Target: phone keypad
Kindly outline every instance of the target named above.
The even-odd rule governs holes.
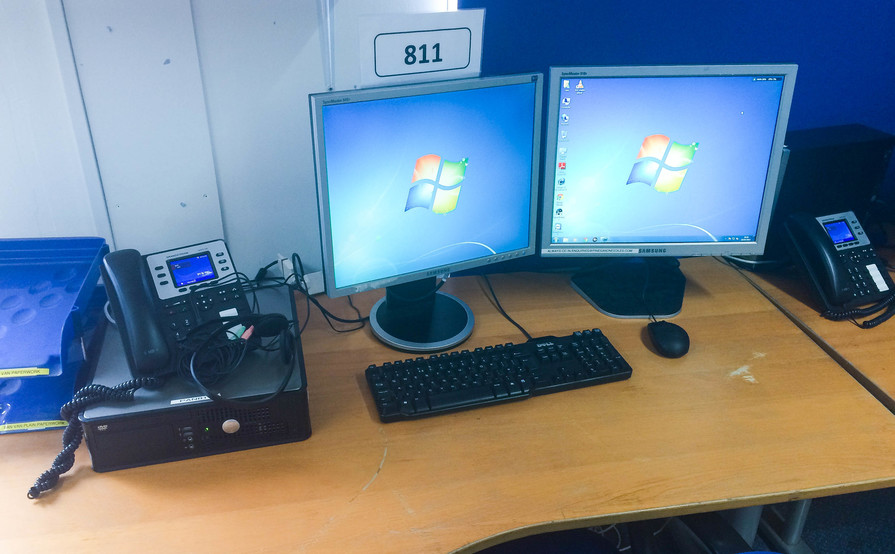
[[[247,300],[240,287],[236,285],[227,285],[210,288],[173,298],[162,303],[162,312],[165,317],[164,326],[173,336],[176,341],[183,341],[196,326],[204,322],[217,318],[221,312],[234,308],[239,313],[246,313],[250,311]]]
[[[857,299],[879,293],[868,271],[867,266],[877,263],[877,257],[875,252],[872,247],[861,247],[847,250],[839,253],[839,256],[852,282],[853,288],[853,298]]]

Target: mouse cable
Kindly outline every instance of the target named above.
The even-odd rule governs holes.
[[[499,300],[487,274],[481,273],[480,275],[485,282],[495,303],[495,306],[503,316],[508,321],[521,331],[528,341],[533,340],[532,335],[511,317],[507,313],[503,308],[499,301]]]
[[[63,448],[54,460],[50,468],[41,475],[27,493],[28,498],[37,499],[43,493],[55,487],[58,483],[60,476],[72,468],[75,460],[75,452],[82,441],[84,433],[83,427],[78,418],[80,412],[89,406],[110,400],[132,400],[137,389],[145,387],[154,388],[162,385],[163,380],[156,377],[149,377],[130,380],[112,387],[94,384],[88,385],[80,389],[74,394],[73,399],[62,406],[60,410],[61,419],[68,422],[62,436]]]

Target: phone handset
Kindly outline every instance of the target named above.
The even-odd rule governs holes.
[[[171,349],[157,319],[151,287],[142,256],[137,250],[125,249],[111,252],[104,257],[101,269],[109,298],[109,306],[122,340],[127,361],[132,373],[136,377],[145,377],[156,376],[164,372],[171,364]]]
[[[874,319],[858,324],[865,328],[874,327],[895,315],[895,288],[884,263],[878,256],[853,212],[849,211],[820,217],[813,217],[803,213],[794,214],[788,217],[785,223],[789,245],[810,286],[822,305],[821,315],[829,319],[838,320],[868,317],[884,309],[887,311]]]

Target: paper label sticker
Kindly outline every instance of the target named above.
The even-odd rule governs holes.
[[[64,427],[68,424],[63,420],[48,420],[46,421],[39,421],[4,424],[0,425],[0,433],[4,433],[20,431],[32,431]]]
[[[884,292],[890,290],[884,279],[880,271],[878,266],[875,264],[871,264],[866,266],[866,267],[870,274],[873,281],[877,288],[880,292]]]
[[[5,378],[14,378],[38,376],[45,376],[49,375],[49,368],[31,367],[0,369],[0,379]]]

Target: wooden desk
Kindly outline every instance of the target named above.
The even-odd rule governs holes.
[[[752,281],[798,325],[876,397],[893,412],[895,412],[895,340],[893,334],[895,323],[888,322],[872,329],[862,329],[847,321],[831,321],[819,316],[817,301],[812,297],[807,285],[794,268],[773,273],[750,273],[745,276]]]
[[[505,309],[533,334],[560,334],[600,326],[635,369],[631,380],[417,421],[380,424],[361,375],[368,363],[398,358],[364,331],[336,336],[316,316],[303,337],[309,383],[313,436],[304,442],[101,474],[93,473],[83,447],[73,472],[64,477],[59,489],[36,502],[26,499],[26,490],[58,451],[59,431],[0,436],[3,454],[0,460],[0,551],[136,551],[445,552],[471,545],[471,549],[541,531],[853,492],[895,485],[895,417],[733,270],[711,259],[685,260],[683,268],[689,279],[683,313],[675,319],[692,334],[691,353],[677,361],[661,358],[644,346],[644,321],[614,320],[600,315],[568,287],[564,275],[500,274],[491,279]],[[472,305],[478,322],[466,348],[521,339],[520,333],[495,311],[476,277],[451,280],[446,288]],[[376,293],[358,297],[362,310],[373,303]],[[344,298],[328,303],[348,314]]]

